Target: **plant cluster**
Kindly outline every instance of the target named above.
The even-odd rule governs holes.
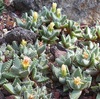
[[[13,40],[12,45],[6,44],[1,45],[0,48],[0,85],[4,85],[2,86],[10,93],[15,95],[16,99],[51,99],[51,94],[48,94],[45,87],[46,86],[33,88],[34,87],[38,84],[42,84],[51,79],[55,81],[54,78],[58,82],[63,86],[63,91],[65,92],[69,92],[69,95],[70,99],[79,99],[82,93],[85,89],[89,90],[90,89],[95,92],[97,92],[97,96],[96,99],[100,99],[100,49],[99,45],[100,33],[100,26],[98,23],[97,25],[93,27],[89,27],[81,28],[80,24],[72,20],[67,19],[67,17],[61,13],[61,9],[57,8],[57,4],[53,3],[51,8],[50,10],[45,7],[43,7],[42,11],[38,13],[32,10],[28,13],[24,13],[21,18],[16,18],[16,21],[17,25],[30,30],[38,34],[38,36],[37,40],[34,45],[31,44],[24,40],[23,39],[20,45],[19,45],[14,41]],[[49,61],[49,54],[46,54],[46,48],[51,47],[49,46],[54,44],[58,44],[64,48],[66,50],[66,54],[56,58],[53,62]],[[51,69],[51,76],[49,77],[48,75],[50,71],[48,70]],[[51,64],[50,66],[47,64]]]
[[[13,40],[12,45],[6,44],[1,45],[0,50],[0,81],[0,85],[4,85],[2,86],[10,93],[15,95],[16,99],[21,99],[22,96],[22,99],[33,99],[28,97],[34,97],[34,99],[40,99],[40,98],[45,99],[49,99],[47,98],[52,96],[47,93],[45,86],[42,89],[38,87],[36,84],[36,83],[40,83],[48,81],[50,79],[47,77],[48,71],[48,61],[44,52],[45,52],[46,46],[44,45],[40,45],[38,41],[36,41],[35,45],[28,43],[24,40],[23,39],[21,43],[19,46],[15,40],[14,42]],[[33,87],[37,86],[36,88],[35,90]]]

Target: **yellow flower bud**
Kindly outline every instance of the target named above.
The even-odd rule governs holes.
[[[65,77],[67,75],[66,66],[63,64],[61,68],[62,76]]]
[[[55,28],[52,28],[55,26],[54,22],[51,22],[48,27],[48,30],[51,31]]]
[[[26,46],[27,42],[27,40],[26,42],[23,38],[21,44],[24,46]]]
[[[79,23],[75,22],[74,25],[78,27],[79,25]]]
[[[61,9],[59,7],[57,10],[57,17],[59,17],[60,19],[61,13]]]
[[[80,78],[81,77],[77,77],[75,78],[74,76],[74,84],[77,85],[83,84],[83,83]]]
[[[56,12],[57,3],[53,3],[52,6],[52,12]]]
[[[24,55],[24,59],[22,61],[22,65],[24,69],[27,69],[29,67],[31,60],[29,57],[25,56]]]
[[[38,13],[36,12],[34,12],[33,19],[34,17],[34,22],[37,22],[38,17]]]
[[[88,53],[84,52],[83,54],[83,58],[87,59],[89,57]]]

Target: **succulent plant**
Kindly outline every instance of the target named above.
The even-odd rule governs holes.
[[[70,35],[72,39],[73,37],[82,38],[83,37],[82,30],[80,28],[80,24],[77,23],[71,20],[66,20],[68,21],[65,27],[65,33]]]
[[[57,62],[60,67],[63,63],[64,64],[70,67],[72,64],[75,57],[75,54],[73,50],[67,50],[67,51],[66,55],[62,55],[58,58],[56,58],[56,64]]]
[[[48,24],[53,21],[55,24],[55,26],[58,30],[58,28],[61,29],[59,28],[64,28],[66,24],[67,20],[67,17],[66,16],[61,14],[61,9],[59,8],[57,8],[57,4],[55,3],[53,3],[50,11],[49,9],[48,9],[44,6],[40,14],[42,22],[46,24]]]
[[[83,89],[88,88],[90,87],[92,79],[92,77],[83,73],[82,75],[82,70],[78,67],[70,76],[66,76],[66,82],[69,89],[69,87],[74,90],[70,93],[70,99],[78,99],[79,98],[81,94]]]
[[[1,58],[0,62],[1,60],[0,67],[0,78],[1,82],[0,85],[1,85],[7,82],[11,79],[16,79],[14,78],[19,77],[21,79],[25,78],[31,74],[32,74],[32,79],[37,80],[35,81],[42,83],[40,82],[44,82],[48,80],[49,78],[47,76],[48,70],[47,72],[48,66],[48,62],[46,58],[46,56],[44,52],[46,46],[42,44],[40,45],[38,41],[33,45],[29,43],[25,42],[27,41],[22,40],[22,42],[19,46],[16,41],[12,42],[12,45],[7,44],[7,45],[4,44],[0,47],[1,51],[0,60]]]
[[[60,32],[59,30],[54,30],[54,24],[55,26],[54,22],[52,22],[47,26],[49,27],[42,26],[42,30],[40,31],[41,39],[42,39],[44,43],[50,44],[51,43],[55,43],[56,39],[57,41],[58,39],[57,35],[58,36]]]
[[[38,28],[39,28],[41,24],[42,26],[42,22],[38,19],[40,19],[37,12],[36,12],[32,10],[30,10],[30,14],[27,13],[27,12],[22,15],[22,19],[18,18],[16,18],[16,21],[17,25],[27,29],[31,30],[35,32],[38,32]]]
[[[62,66],[60,67],[52,66],[52,70],[54,75],[59,81],[60,83],[65,84],[65,80],[66,76],[70,75],[69,74],[69,71],[67,65],[62,64]]]
[[[46,45],[37,40],[35,44],[33,46],[31,43],[27,43],[27,41],[23,40],[25,41],[21,40],[24,41],[20,43],[22,44],[18,45],[16,41],[14,41],[12,42],[12,46],[16,53],[21,56],[21,55],[25,55],[31,57],[32,58],[40,56],[45,50],[46,49]],[[24,44],[23,45],[23,43],[24,43]],[[40,43],[41,43],[41,44],[40,45]]]
[[[96,29],[94,28],[92,28],[86,27],[84,35],[84,38],[85,40],[96,41],[98,37],[96,33]]]
[[[48,73],[48,60],[46,58],[45,54],[44,54],[39,57],[37,66],[33,68],[32,74],[32,78],[38,82],[45,82],[50,79],[46,76]],[[35,59],[35,61],[36,61],[36,60]]]
[[[100,51],[99,46],[97,43],[97,45],[90,50],[90,48],[89,50],[87,46],[82,49],[78,48],[77,47],[76,54],[76,58],[74,63],[75,63],[80,66],[86,67],[90,67],[94,66],[95,67],[99,62],[99,56],[100,52],[99,49]]]
[[[77,38],[73,38],[73,40],[70,36],[70,35],[65,36],[63,33],[62,38],[60,44],[64,46],[66,48],[70,49],[74,49],[75,47],[75,43],[77,40]]]
[[[14,95],[15,99],[34,99],[32,98],[37,99],[41,99],[39,98],[44,99],[50,99],[51,98],[51,94],[48,94],[45,86],[41,87],[41,88],[37,86],[36,88],[33,88],[34,82],[29,80],[29,79],[26,80],[22,82],[19,78],[15,78],[14,82],[12,83],[7,83],[3,85],[4,89],[5,89],[10,93]]]

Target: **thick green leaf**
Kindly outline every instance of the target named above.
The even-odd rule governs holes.
[[[98,93],[96,97],[96,99],[100,99],[100,93]]]
[[[17,76],[16,75],[10,72],[3,72],[2,75],[2,77],[9,79],[13,79]]]
[[[24,25],[22,21],[18,18],[15,18],[16,22],[18,26],[24,27]]]
[[[54,66],[52,66],[52,70],[54,74],[57,78],[59,78],[60,72],[60,68],[58,68]]]
[[[10,60],[6,62],[2,65],[2,69],[1,72],[8,71],[10,68],[12,64],[12,60]]]
[[[4,78],[1,78],[0,81],[0,86],[8,82],[8,80]]]
[[[78,77],[82,78],[82,72],[81,68],[78,67],[73,73],[72,76],[74,77]]]
[[[70,99],[79,99],[80,96],[82,92],[81,90],[73,90],[70,94]]]
[[[4,84],[3,86],[8,92],[12,94],[16,94],[15,90],[14,89],[14,88],[11,83],[6,83],[8,84]]]
[[[21,77],[27,77],[29,75],[29,71],[27,70],[23,70],[25,71],[20,71],[19,74]]]
[[[12,85],[15,87],[17,84],[18,82],[20,85],[21,82],[19,78],[17,76],[14,80]]]
[[[41,46],[39,49],[37,49],[38,56],[39,55],[46,49],[46,45]]]
[[[17,67],[18,68],[22,67],[21,66],[21,62],[19,58],[15,58],[13,62],[13,65]]]

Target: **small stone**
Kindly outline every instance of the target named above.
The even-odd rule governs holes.
[[[4,43],[9,43],[10,45],[13,41],[17,41],[19,45],[21,42],[23,38],[24,40],[33,44],[34,44],[37,38],[37,34],[35,34],[35,33],[31,31],[20,27],[17,27],[13,29],[3,37],[3,40],[2,41],[4,42],[0,42],[0,44],[6,42]]]

